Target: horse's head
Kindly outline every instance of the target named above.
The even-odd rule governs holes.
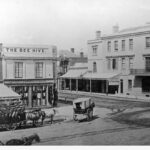
[[[36,142],[40,142],[40,138],[36,133],[32,135],[27,137],[23,137],[22,139],[24,143],[24,145],[31,145],[34,139]]]
[[[39,138],[38,134],[35,133],[34,136],[34,138],[36,142],[40,142],[40,136]]]
[[[53,110],[54,114],[59,113],[58,110],[54,109]]]

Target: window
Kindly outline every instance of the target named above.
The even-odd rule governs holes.
[[[93,51],[93,55],[97,55],[97,51],[98,47],[97,45],[93,46],[92,47]]]
[[[129,90],[132,89],[132,80],[128,80],[128,88]]]
[[[112,59],[112,69],[115,70],[118,68],[118,60],[116,59]]]
[[[129,39],[129,50],[133,50],[133,39]]]
[[[111,68],[111,59],[107,59],[107,64],[108,62],[107,67],[109,71]]]
[[[111,41],[108,41],[107,45],[107,49],[110,53],[111,49]]]
[[[150,48],[150,37],[146,37],[146,48]]]
[[[23,78],[23,62],[15,62],[15,78]]]
[[[43,63],[42,62],[38,62],[34,65],[36,65],[35,68],[35,77],[38,78],[42,78],[43,76]]]
[[[118,41],[114,41],[114,50],[117,51],[118,51]]]
[[[57,56],[57,49],[55,48],[52,49],[53,55],[53,56]]]
[[[146,65],[145,63],[146,67],[145,65],[147,71],[150,71],[150,57],[146,57],[145,60]]]
[[[122,51],[125,51],[125,40],[122,40]]]
[[[133,69],[133,58],[129,58],[129,69]]]
[[[122,70],[125,70],[125,58],[123,58],[121,59],[122,63],[121,61],[122,65]]]
[[[97,65],[95,61],[93,64],[93,73],[96,73],[97,71]]]

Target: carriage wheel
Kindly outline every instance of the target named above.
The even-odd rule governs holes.
[[[87,112],[87,119],[88,121],[92,119],[93,117],[93,110],[88,109]]]
[[[88,117],[86,118],[88,122],[89,119],[90,121],[90,115],[89,117],[90,110],[88,108],[86,116]]]
[[[12,123],[10,124],[6,124],[5,127],[7,131],[11,130],[15,130],[17,127],[17,123]]]
[[[92,119],[93,117],[93,111],[92,109],[89,113],[89,118]]]

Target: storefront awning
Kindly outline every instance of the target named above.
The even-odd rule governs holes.
[[[116,81],[118,78],[118,74],[114,73],[98,73],[100,74],[96,73],[88,73],[84,75],[84,78],[90,79],[103,80],[111,80],[111,79]]]
[[[0,100],[9,99],[19,99],[21,96],[15,92],[14,91],[3,84],[0,84]]]
[[[60,77],[61,78],[79,78],[83,77],[83,76],[87,71],[87,69],[70,69],[67,73]]]

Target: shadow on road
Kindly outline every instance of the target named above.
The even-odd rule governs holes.
[[[99,116],[98,115],[94,115],[92,119],[88,120],[85,118],[77,121],[80,123],[85,122],[90,122],[99,118]]]

